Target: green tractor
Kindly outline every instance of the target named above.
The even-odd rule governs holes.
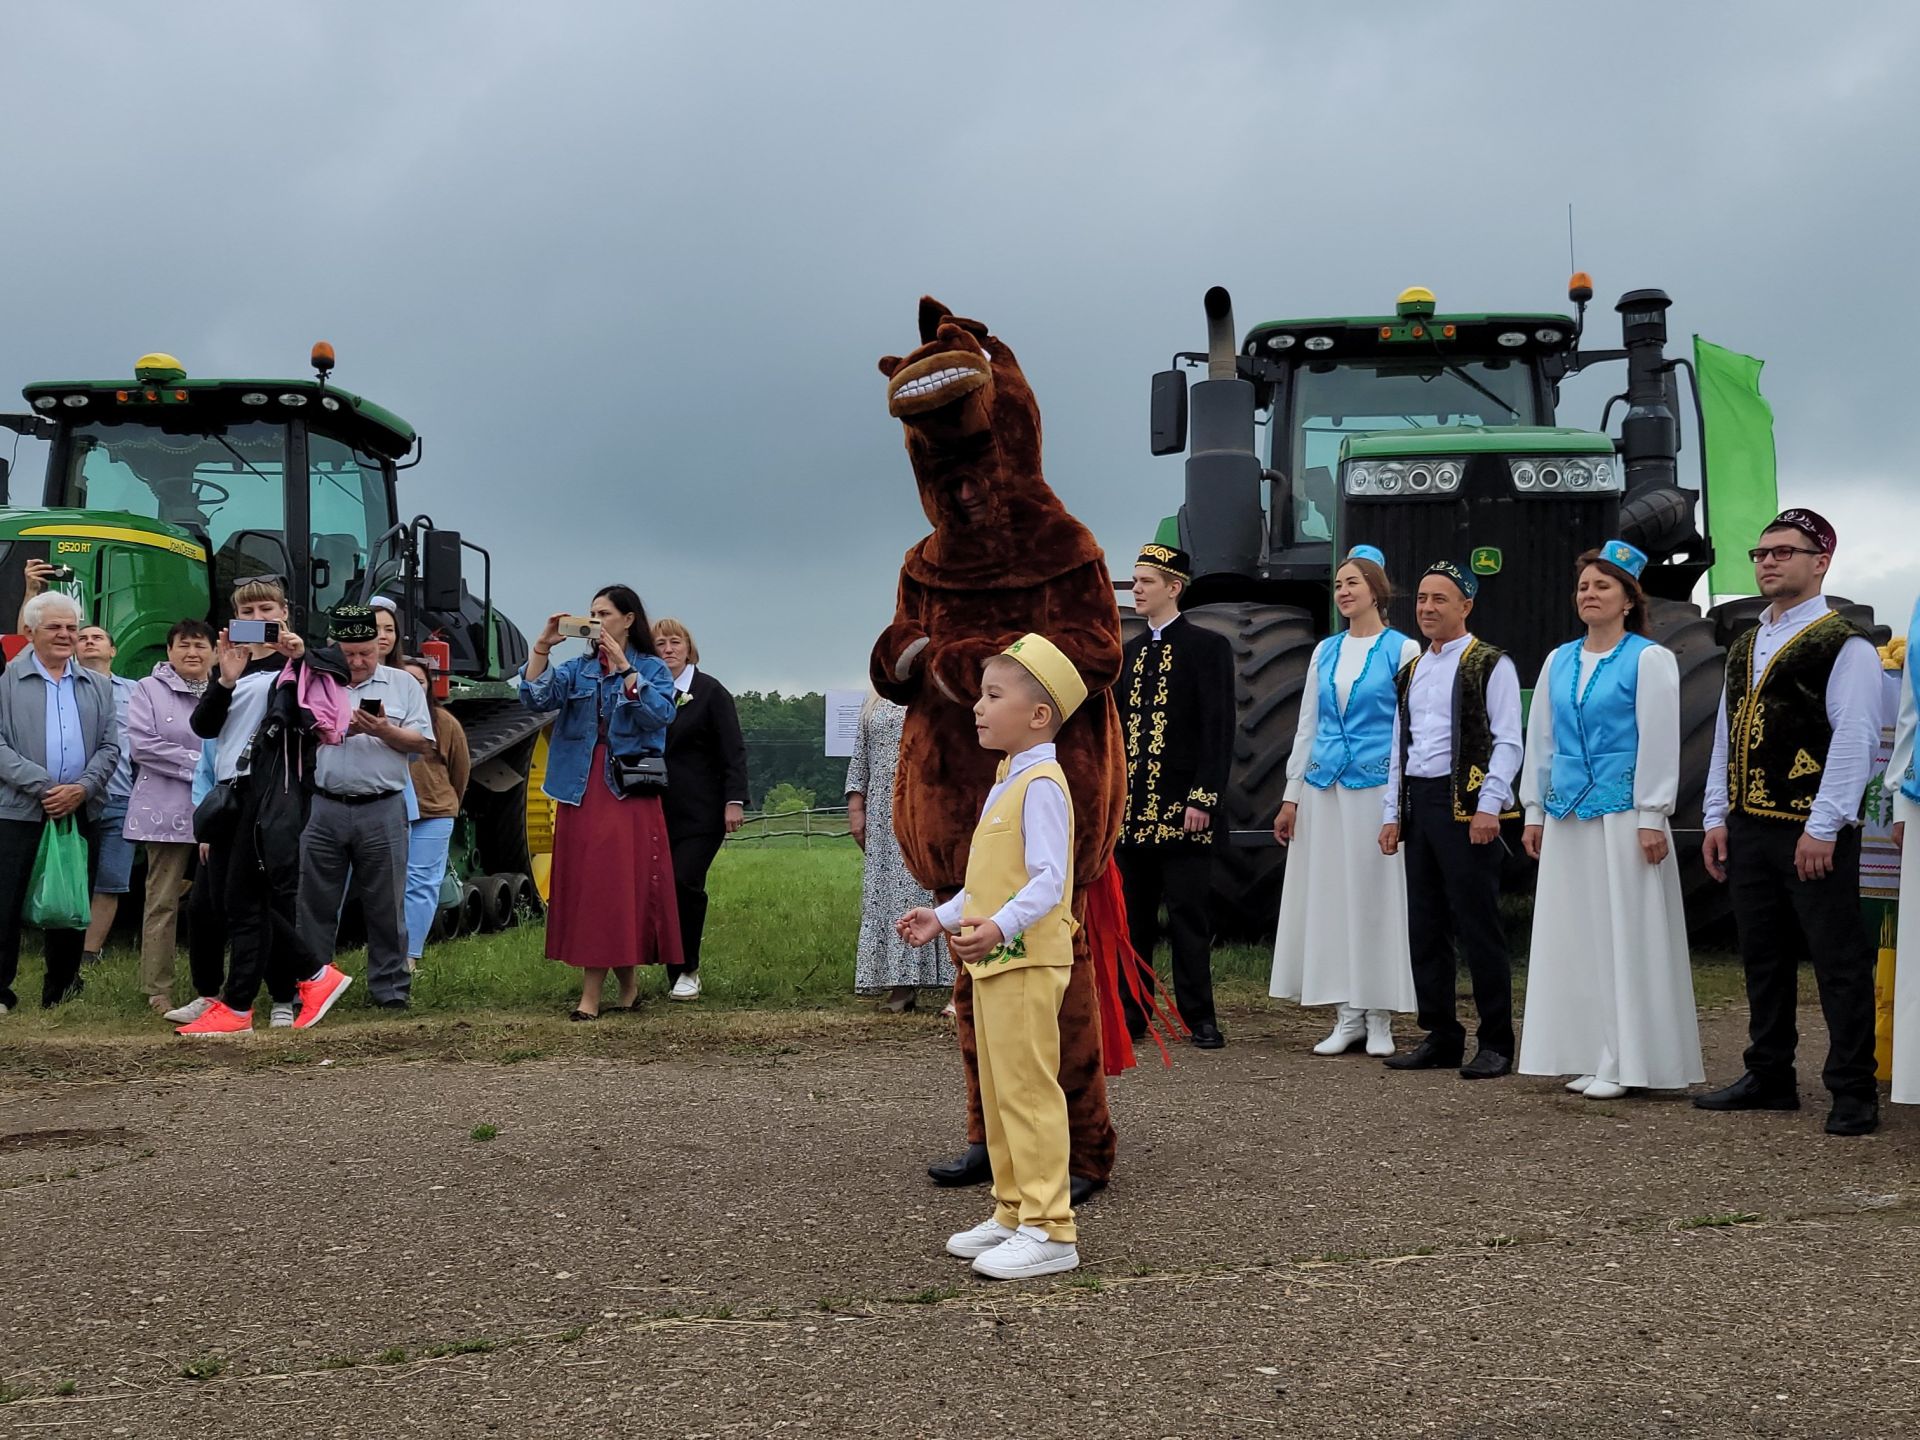
[[[228,596],[241,578],[271,574],[285,580],[294,626],[311,642],[323,641],[328,608],[385,593],[397,602],[405,650],[443,660],[447,703],[469,734],[473,769],[439,921],[444,932],[498,928],[539,905],[538,877],[551,847],[551,810],[537,788],[546,718],[524,710],[508,681],[528,652],[525,637],[491,602],[491,559],[485,550],[424,517],[400,518],[396,474],[418,461],[422,443],[406,420],[330,382],[333,350],[323,342],[313,348],[314,379],[194,379],[170,356],[154,353],[136,363],[134,379],[39,382],[25,387],[28,413],[0,416],[0,427],[49,442],[48,463],[38,508],[13,508],[13,479],[0,464],[0,613],[11,619],[23,601],[25,561],[40,558],[58,567],[54,583],[115,636],[118,672],[143,678],[164,655],[165,632],[180,617],[204,617],[217,628],[229,620]],[[471,588],[464,567],[469,552],[479,560],[479,590]]]
[[[1190,551],[1195,568],[1188,615],[1231,639],[1237,656],[1237,733],[1227,820],[1231,838],[1217,867],[1216,898],[1224,930],[1271,934],[1284,857],[1271,838],[1312,646],[1338,621],[1330,600],[1335,559],[1360,542],[1380,547],[1404,592],[1435,558],[1469,563],[1481,583],[1472,629],[1511,654],[1527,687],[1550,651],[1576,630],[1570,604],[1575,557],[1617,535],[1647,551],[1652,636],[1677,654],[1682,680],[1682,793],[1674,824],[1691,927],[1702,931],[1724,920],[1726,900],[1699,863],[1700,817],[1727,644],[1755,620],[1762,602],[1738,599],[1704,613],[1688,599],[1714,560],[1706,513],[1694,517],[1699,492],[1678,485],[1680,370],[1690,364],[1665,357],[1667,295],[1637,289],[1621,297],[1622,349],[1580,348],[1592,281],[1577,273],[1567,291],[1577,313],[1440,314],[1430,291],[1407,289],[1391,315],[1274,321],[1236,337],[1227,291],[1207,292],[1208,351],[1183,353],[1153,379],[1151,450],[1156,456],[1186,452],[1184,504],[1161,525],[1160,539]],[[1555,424],[1561,381],[1599,362],[1625,362],[1627,384],[1592,431]],[[1393,603],[1392,624],[1418,638],[1410,592]],[[1264,416],[1271,444],[1264,461],[1255,448],[1256,420]],[[1605,432],[1614,403],[1625,404],[1617,440]],[[1183,365],[1204,365],[1207,377],[1189,389]],[[1834,600],[1869,629],[1871,612]]]

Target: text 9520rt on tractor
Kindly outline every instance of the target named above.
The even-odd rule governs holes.
[[[1270,842],[1312,647],[1338,621],[1330,600],[1335,559],[1360,542],[1380,547],[1399,586],[1391,623],[1418,639],[1410,592],[1427,565],[1442,557],[1470,566],[1481,584],[1471,628],[1512,655],[1523,687],[1531,685],[1548,652],[1577,629],[1570,605],[1576,556],[1618,535],[1646,551],[1651,635],[1677,654],[1682,678],[1682,790],[1674,823],[1691,925],[1703,928],[1724,916],[1724,890],[1709,883],[1699,861],[1700,814],[1727,643],[1758,615],[1759,601],[1734,601],[1703,614],[1689,599],[1713,558],[1700,491],[1679,485],[1680,395],[1676,372],[1689,363],[1665,357],[1667,294],[1635,289],[1620,298],[1621,349],[1580,348],[1592,281],[1576,273],[1567,291],[1577,313],[1440,314],[1430,291],[1406,289],[1392,314],[1264,322],[1237,340],[1226,290],[1206,293],[1207,352],[1182,354],[1152,381],[1152,452],[1186,453],[1184,501],[1159,536],[1190,551],[1195,568],[1188,615],[1232,640],[1237,659],[1237,732],[1227,820],[1235,842],[1222,849],[1215,894],[1225,929],[1270,933],[1285,854]],[[1626,384],[1591,431],[1556,424],[1561,381],[1599,362],[1625,362]],[[1266,417],[1270,454],[1255,450],[1256,420]],[[1617,438],[1605,432],[1614,403],[1625,406]],[[1188,389],[1185,365],[1205,365],[1206,378]],[[1871,613],[1836,599],[1858,623],[1872,627]]]
[[[530,780],[544,757],[544,719],[521,707],[507,679],[526,657],[525,637],[492,603],[488,552],[422,516],[402,521],[397,506],[396,473],[419,460],[420,441],[406,420],[330,382],[333,349],[315,345],[311,380],[191,378],[171,355],[145,355],[129,379],[41,382],[26,386],[27,414],[0,415],[0,426],[49,441],[48,464],[38,508],[13,508],[8,475],[0,470],[0,608],[9,623],[23,599],[25,561],[38,557],[63,568],[55,583],[116,638],[118,672],[141,678],[163,657],[167,628],[185,616],[226,623],[231,590],[241,578],[272,574],[286,583],[293,624],[310,643],[324,642],[328,607],[384,593],[397,601],[406,651],[443,659],[442,694],[469,734],[473,769],[439,924],[448,932],[504,926],[539,900],[533,877],[550,847],[551,811]],[[466,581],[462,559],[470,552],[481,560],[478,593]]]

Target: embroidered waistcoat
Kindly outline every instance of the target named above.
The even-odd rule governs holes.
[[[1596,663],[1583,687],[1580,683],[1582,639],[1576,639],[1556,649],[1548,671],[1554,747],[1542,795],[1543,808],[1556,819],[1591,819],[1632,809],[1638,741],[1637,686],[1640,655],[1653,642],[1631,633]]]
[[[1756,629],[1749,629],[1734,641],[1727,658],[1728,778],[1730,804],[1744,815],[1804,824],[1812,812],[1833,734],[1825,706],[1828,682],[1843,646],[1857,631],[1839,612],[1830,612],[1790,637],[1773,655],[1761,677],[1751,675]]]
[[[1026,966],[1072,965],[1074,924],[1070,908],[1073,891],[1071,793],[1064,771],[1057,761],[1043,761],[1020,773],[983,814],[972,839],[965,876],[966,910],[975,915],[992,915],[1028,884],[1023,821],[1026,792],[1036,778],[1051,778],[1069,798],[1069,832],[1065,881],[1060,902],[1018,935],[1007,938],[981,961],[966,966],[975,979]]]
[[[1315,736],[1304,779],[1308,784],[1323,791],[1336,783],[1348,789],[1375,788],[1387,782],[1397,699],[1394,678],[1408,637],[1389,627],[1374,639],[1342,711],[1335,681],[1344,637],[1337,633],[1321,643],[1317,654],[1318,688]],[[1303,697],[1303,703],[1315,703],[1316,697]]]

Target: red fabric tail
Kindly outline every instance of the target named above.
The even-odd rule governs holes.
[[[1101,1028],[1103,1067],[1108,1076],[1118,1075],[1137,1063],[1122,996],[1122,985],[1148,1019],[1148,1028],[1168,1068],[1172,1064],[1165,1039],[1178,1039],[1186,1027],[1159,999],[1158,987],[1145,977],[1146,965],[1131,946],[1123,889],[1117,865],[1110,860],[1102,877],[1086,890],[1084,903],[1086,936],[1095,973]]]

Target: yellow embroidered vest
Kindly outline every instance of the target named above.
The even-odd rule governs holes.
[[[1023,827],[1024,802],[1028,788],[1036,778],[1051,778],[1068,798],[1068,840],[1062,901],[1018,935],[991,951],[985,960],[967,967],[973,977],[980,978],[1007,970],[1029,966],[1071,966],[1074,925],[1071,913],[1073,887],[1071,794],[1064,771],[1057,761],[1043,761],[1020,773],[984,813],[972,839],[966,871],[964,912],[978,918],[991,917],[1028,883]],[[1004,776],[1008,763],[1003,760],[1000,774]]]

